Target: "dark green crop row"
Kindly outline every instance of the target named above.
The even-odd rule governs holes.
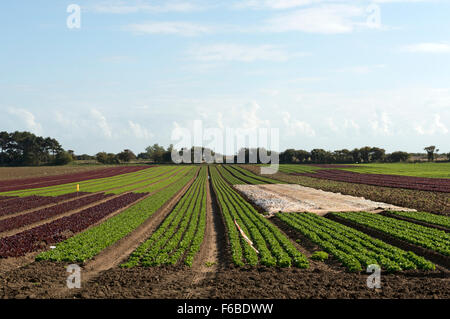
[[[424,247],[442,254],[446,256],[450,256],[450,234],[443,231],[409,222],[387,217],[382,215],[363,212],[354,212],[352,213],[333,213],[337,216],[382,232],[413,244]]]
[[[243,266],[246,264],[253,266],[260,264],[268,266],[272,266],[289,267],[293,265],[300,268],[307,268],[309,263],[306,257],[298,251],[288,238],[277,228],[259,213],[225,182],[215,166],[210,166],[212,184],[225,221],[232,252],[232,261],[239,266]],[[235,220],[243,231],[253,243],[257,252],[244,240],[235,224]]]
[[[238,184],[248,184],[255,185],[262,184],[266,184],[266,182],[250,177],[244,174],[240,171],[235,169],[230,165],[226,165],[222,166],[225,171],[242,181]]]
[[[190,168],[186,166],[184,167],[177,167],[155,177],[150,178],[142,182],[135,184],[127,185],[113,190],[105,193],[120,194],[126,192],[132,191],[138,193],[153,193],[154,189],[158,189],[162,186],[163,187],[172,183],[176,179],[180,176],[183,176]]]
[[[450,217],[446,216],[438,215],[430,213],[422,212],[409,212],[401,211],[403,212],[398,212],[390,211],[391,214],[405,217],[419,221],[422,221],[430,224],[442,226],[450,229]]]
[[[186,193],[156,231],[152,234],[150,238],[137,248],[131,255],[128,261],[121,266],[124,267],[132,267],[140,265],[145,266],[176,265],[183,256],[185,256],[185,265],[192,266],[193,260],[202,243],[206,224],[206,186],[207,168],[203,167],[195,181]]]
[[[218,166],[215,166],[226,181],[233,185],[243,184],[247,184],[245,182],[234,176],[227,170],[221,165],[216,165]]]
[[[104,249],[110,246],[130,233],[149,218],[190,181],[195,175],[197,170],[192,166],[184,176],[180,174],[172,178],[172,184],[167,187],[161,187],[158,192],[97,226],[68,239],[57,245],[56,249],[45,252],[37,256],[37,260],[67,261],[70,262],[83,262],[97,255]]]
[[[361,232],[328,219],[309,213],[278,213],[276,217],[333,255],[351,272],[361,271],[370,264],[379,264],[384,270],[391,272],[417,268],[426,270],[435,269],[434,265],[425,259],[414,254],[415,253],[405,251],[373,238]]]
[[[246,169],[245,170],[245,166],[235,165],[231,166],[231,168],[235,171],[239,171],[240,173],[253,179],[259,180],[263,182],[263,183],[274,184],[286,184],[285,182],[279,181],[266,177],[264,177],[268,175],[257,175]]]

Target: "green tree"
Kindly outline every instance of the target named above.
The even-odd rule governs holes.
[[[118,154],[117,153],[117,158],[122,162],[129,162],[132,160],[136,160],[136,156],[131,150],[127,149],[124,150],[124,151]]]
[[[406,152],[399,151],[389,154],[386,158],[386,160],[389,162],[403,162],[407,161],[410,157],[410,154]]]
[[[154,161],[152,162],[159,163],[163,161],[163,159],[165,151],[164,147],[157,145],[159,144],[155,144],[152,146],[150,146],[145,149],[150,159]]]
[[[429,146],[424,148],[424,149],[427,153],[428,161],[430,162],[434,161],[435,157],[435,153],[439,152],[439,149],[436,149],[436,146]]]
[[[57,153],[55,157],[55,164],[58,165],[64,165],[68,164],[73,161],[73,157],[72,156],[69,152],[63,151],[58,153]]]
[[[112,153],[101,152],[96,154],[96,160],[101,163],[106,164],[119,164],[119,160],[116,155]]]

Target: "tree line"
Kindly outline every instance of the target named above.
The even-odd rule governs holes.
[[[146,147],[145,151],[137,155],[128,149],[116,154],[114,153],[100,152],[93,156],[85,154],[76,156],[72,150],[64,150],[58,140],[48,137],[44,138],[29,132],[14,132],[10,133],[3,131],[0,135],[0,166],[7,166],[65,165],[74,160],[95,160],[104,164],[118,164],[141,160],[157,163],[172,163],[172,153],[175,147],[171,144],[168,149],[158,144]],[[278,154],[280,163],[319,164],[343,164],[385,162],[404,162],[410,159],[411,153],[399,151],[387,154],[383,148],[365,146],[351,150],[345,149],[329,151],[323,149],[303,150],[288,149]],[[263,161],[259,158],[260,150],[269,156],[272,152],[256,148],[241,148],[236,155],[228,157],[236,162],[243,159],[245,163],[253,162],[262,163]],[[210,154],[216,158],[221,158],[222,162],[226,163],[226,156],[215,153],[211,150],[200,147],[192,147],[179,150],[190,154],[191,162],[201,162],[204,158],[194,158],[197,150],[203,152],[208,150]],[[434,161],[439,150],[434,146],[424,147],[429,161]],[[450,161],[450,152],[446,156]]]
[[[22,132],[16,131],[11,133],[4,131],[0,132],[0,165],[5,166],[34,166],[46,164],[59,165],[65,165],[72,161],[73,159],[70,153],[65,151],[57,140],[49,137],[41,137],[29,132]]]

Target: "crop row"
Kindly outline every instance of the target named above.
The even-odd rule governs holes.
[[[162,187],[149,197],[130,207],[119,214],[88,230],[66,240],[58,244],[55,249],[44,252],[37,256],[37,260],[67,261],[72,262],[83,262],[94,257],[106,248],[112,245],[129,234],[143,223],[158,210],[171,198],[185,186],[195,175],[197,170],[192,167],[185,175],[172,179],[172,184],[167,187]]]
[[[75,190],[77,185],[79,185],[81,191],[90,191],[88,192],[103,191],[115,187],[122,186],[160,174],[165,170],[170,169],[166,167],[152,167],[152,168],[131,173],[110,177],[94,179],[79,182],[75,182],[45,187],[28,189],[19,191],[2,193],[6,195],[14,195],[22,197],[31,195],[54,196],[72,192]]]
[[[61,175],[57,176],[40,177],[36,178],[14,180],[2,181],[0,183],[0,192],[6,192],[31,188],[37,188],[69,183],[74,182],[81,182],[79,181],[94,179],[108,177],[138,171],[149,168],[149,166],[127,166],[125,167],[115,167],[79,173]]]
[[[391,236],[408,242],[440,253],[446,256],[450,256],[450,235],[443,231],[436,229],[401,220],[380,215],[363,212],[356,212],[352,213],[332,213],[339,217],[370,228],[378,230]]]
[[[369,174],[357,173],[348,171],[331,169],[327,170],[323,169],[312,173],[292,173],[315,178],[327,179],[337,181],[388,187],[411,189],[417,190],[450,193],[450,179],[426,178],[394,175],[374,174]]]
[[[107,193],[118,194],[125,192],[131,191],[140,192],[149,192],[148,189],[153,185],[166,181],[170,183],[176,175],[180,174],[180,176],[186,173],[189,168],[187,167],[167,168],[166,166],[164,173],[158,175],[138,182],[133,182],[132,184],[123,186],[113,190],[107,192]]]
[[[156,231],[149,238],[132,253],[128,261],[121,266],[126,267],[133,267],[138,265],[147,266],[173,265],[177,264],[182,257],[186,255],[185,264],[191,266],[195,255],[198,251],[203,240],[206,222],[206,177],[207,169],[203,166],[197,178],[186,193]]]
[[[430,224],[442,226],[447,228],[450,229],[450,217],[446,216],[443,216],[430,213],[422,212],[396,212],[392,211],[388,213],[395,215],[409,218],[415,220],[425,222]]]
[[[238,178],[234,176],[227,170],[221,165],[216,165],[218,166],[215,166],[220,173],[227,182],[233,185],[244,184],[245,184],[245,182]]]
[[[246,169],[238,165],[233,165],[231,166],[230,167],[232,172],[238,171],[240,173],[248,178],[250,178],[253,180],[257,180],[267,184],[285,183],[270,178],[258,175],[257,175]]]
[[[0,217],[9,215],[17,213],[47,205],[54,204],[63,201],[75,198],[79,196],[87,195],[87,193],[72,193],[53,197],[45,197],[33,196],[22,198],[17,198],[10,200],[2,205],[0,209]]]
[[[309,263],[306,257],[298,251],[288,238],[277,228],[261,215],[247,202],[224,181],[216,167],[210,167],[212,184],[222,213],[225,221],[232,252],[232,259],[235,265],[241,266],[248,264],[254,266],[258,264],[269,266],[273,266],[288,267],[294,265],[301,268],[307,268]],[[241,235],[235,223],[235,221],[254,244],[254,249]]]
[[[28,225],[47,219],[81,208],[87,205],[92,204],[107,198],[112,195],[99,194],[95,194],[90,196],[84,197],[67,202],[45,208],[22,215],[11,217],[6,219],[0,220],[0,232],[4,232],[18,228]]]
[[[373,238],[361,232],[328,219],[309,213],[278,213],[276,217],[337,258],[348,270],[353,272],[362,270],[369,265],[374,264],[378,264],[386,271],[391,272],[417,268],[429,270],[434,269],[434,265],[425,259],[414,254],[415,253],[405,251]]]
[[[116,211],[131,204],[141,198],[145,194],[139,194],[127,193],[103,203],[83,210],[79,212],[66,217],[61,218],[49,223],[29,229],[11,236],[0,239],[0,257],[16,257],[25,255],[27,253],[48,247],[47,245],[59,242],[85,229],[101,220]]]
[[[450,215],[450,203],[447,193],[423,191],[410,189],[386,187],[337,181],[317,178],[312,178],[307,176],[276,173],[273,177],[279,180],[293,184],[299,184],[306,187],[310,187],[332,192],[361,197],[375,201],[388,203],[399,206],[413,208],[420,211],[432,212],[441,215]],[[251,171],[256,174],[260,174],[260,167],[255,165],[246,165],[246,169]],[[284,165],[280,165],[280,171]],[[287,165],[289,166],[297,166],[296,165]],[[299,166],[307,166],[305,165],[298,165]]]
[[[114,190],[108,193],[121,194],[145,186],[145,184],[151,183],[165,178],[170,175],[170,172],[175,169],[168,167],[158,167],[153,169],[145,171],[139,174],[124,177],[114,178],[109,180],[97,181],[93,181],[89,184],[85,185],[80,185],[82,191],[95,192]],[[67,191],[67,187],[62,190],[52,190],[51,194],[58,194],[63,193]]]
[[[224,169],[227,172],[237,178],[242,181],[238,184],[250,184],[254,185],[261,184],[266,184],[266,182],[264,182],[258,179],[252,178],[242,173],[242,172],[232,168],[230,165],[223,165],[223,170],[221,170],[222,173]]]
[[[16,198],[12,196],[0,196],[0,202],[3,201],[5,201],[10,200]]]
[[[311,165],[291,164],[280,164],[279,169],[280,172],[287,173],[287,174],[294,173],[312,173],[320,169],[319,167]]]

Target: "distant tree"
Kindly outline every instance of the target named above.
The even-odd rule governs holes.
[[[386,157],[386,161],[391,162],[405,162],[410,158],[410,154],[406,152],[398,151],[387,155]]]
[[[353,161],[352,152],[347,149],[341,149],[343,150],[338,150],[334,151],[332,155],[336,163],[352,163]]]
[[[150,146],[145,149],[150,159],[154,161],[152,162],[159,163],[163,161],[163,159],[165,151],[164,147],[157,145],[159,144],[155,144],[152,146]]]
[[[71,153],[64,151],[62,151],[56,154],[54,163],[57,165],[64,165],[68,164],[73,161],[73,157]]]
[[[362,160],[361,154],[359,149],[356,148],[352,150],[351,153],[353,160],[354,163],[360,163]]]
[[[370,157],[372,149],[371,147],[367,146],[360,148],[359,150],[361,158],[364,163],[369,163],[370,161]]]
[[[448,160],[450,161],[450,152],[446,154]]]
[[[101,152],[97,154],[96,155],[96,160],[101,163],[106,164],[119,164],[119,160],[116,155],[112,153]]]
[[[330,153],[322,149],[313,149],[310,154],[311,154],[311,161],[314,163],[326,163],[329,158],[330,160],[331,154],[328,154]]]
[[[87,154],[83,154],[81,155],[76,155],[75,158],[77,160],[94,160],[96,159],[95,156],[92,156]]]
[[[118,154],[117,153],[117,157],[120,161],[125,162],[129,162],[136,159],[136,155],[130,150],[129,149],[125,149],[124,151]]]
[[[311,157],[311,153],[305,150],[297,150],[295,153],[295,158],[296,158],[298,162],[302,163],[306,163],[310,161]]]
[[[369,153],[369,161],[372,162],[383,161],[385,157],[385,150],[377,147],[372,147]]]
[[[296,155],[296,151],[293,149],[288,149],[286,150],[280,154],[280,162],[283,163],[295,163],[297,160]]]
[[[137,159],[149,160],[150,158],[149,154],[145,152],[141,152],[143,153],[139,153],[137,156]]]
[[[172,162],[172,150],[174,150],[174,145],[172,144],[170,144],[166,151],[163,153],[163,157],[162,161],[166,163],[168,163]]]
[[[430,162],[434,161],[435,157],[435,153],[439,152],[439,149],[436,149],[436,146],[429,146],[424,148],[424,149],[427,153],[428,161]]]

